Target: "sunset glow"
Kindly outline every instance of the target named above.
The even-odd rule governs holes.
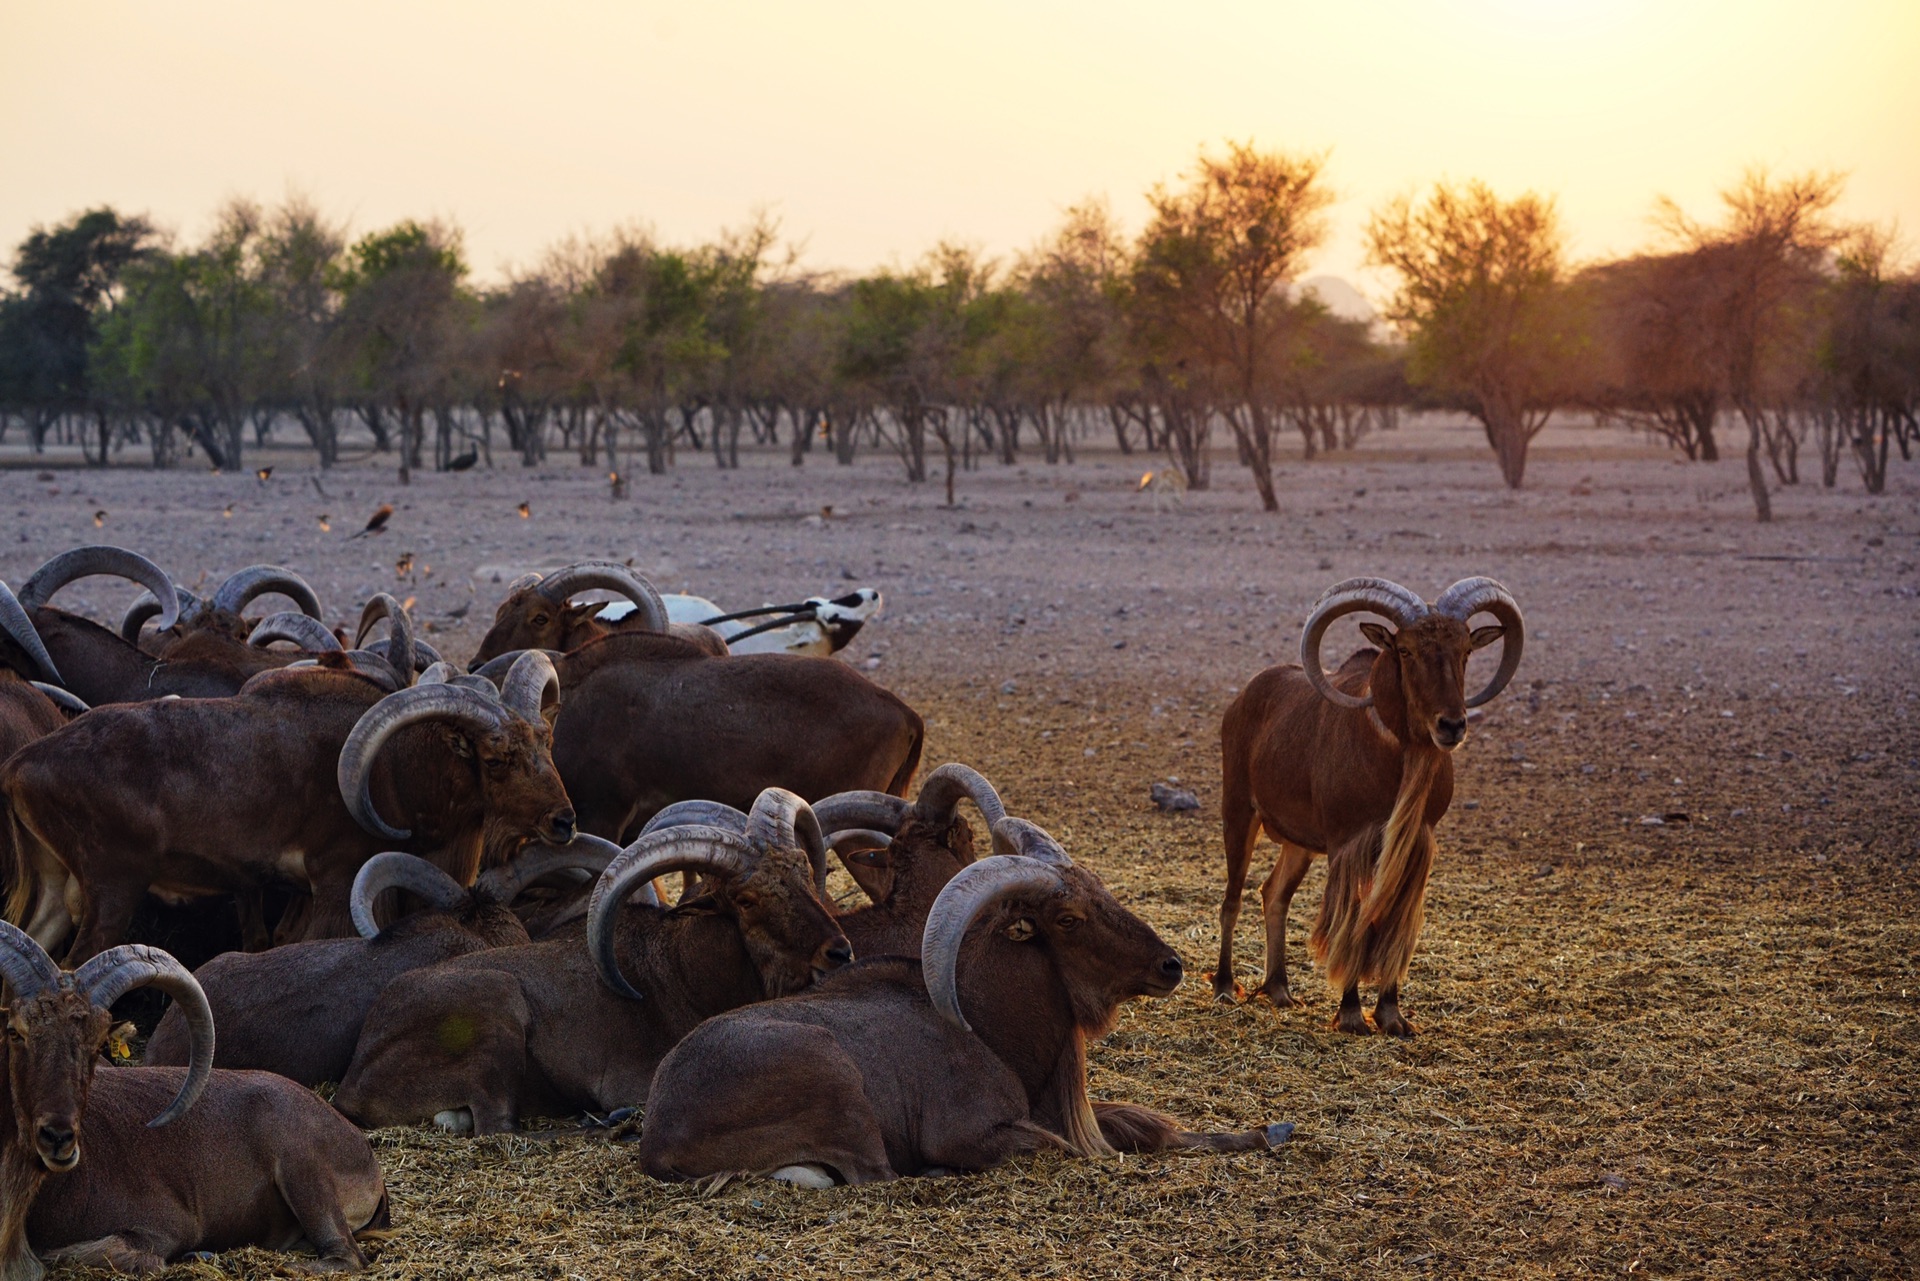
[[[1846,216],[1920,225],[1919,7],[1897,0],[1816,9],[1780,2],[1492,0],[1317,6],[1234,3],[1180,11],[1157,5],[615,4],[342,4],[320,9],[225,3],[159,6],[84,1],[12,8],[0,46],[0,242],[93,204],[114,203],[193,236],[222,197],[303,191],[362,230],[414,215],[457,219],[482,277],[493,278],[565,234],[641,220],[672,240],[693,241],[769,206],[815,265],[856,269],[914,257],[943,236],[1005,254],[1033,241],[1080,197],[1103,193],[1131,226],[1143,219],[1142,192],[1187,167],[1198,147],[1231,138],[1331,154],[1335,236],[1312,267],[1380,288],[1360,272],[1359,225],[1383,198],[1437,178],[1483,178],[1500,191],[1556,194],[1580,257],[1640,245],[1656,194],[1708,211],[1714,190],[1749,164],[1847,171]]]

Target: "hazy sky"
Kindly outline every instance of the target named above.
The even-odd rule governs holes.
[[[1555,193],[1580,257],[1639,247],[1656,192],[1710,214],[1714,192],[1748,164],[1849,170],[1847,215],[1901,223],[1911,250],[1920,226],[1920,0],[1322,0],[1318,3],[871,3],[706,1],[701,4],[235,0],[0,0],[0,245],[9,251],[30,228],[105,201],[195,237],[223,197],[304,191],[361,232],[410,215],[457,220],[482,279],[531,263],[557,237],[639,221],[670,241],[694,241],[768,206],[815,266],[857,268],[911,260],[943,236],[1004,255],[1034,241],[1082,196],[1103,193],[1130,228],[1144,219],[1144,189],[1187,168],[1199,147],[1229,138],[1331,154],[1336,234],[1308,271],[1340,273],[1379,293],[1360,267],[1359,227],[1381,199],[1441,177],[1482,177],[1503,193]]]

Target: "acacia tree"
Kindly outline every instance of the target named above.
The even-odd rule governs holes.
[[[1645,254],[1588,268],[1574,284],[1589,306],[1596,347],[1589,399],[1597,409],[1680,449],[1687,458],[1713,463],[1719,456],[1715,427],[1722,403],[1720,370],[1724,362],[1714,326],[1708,323],[1711,285],[1699,254]]]
[[[1258,151],[1250,144],[1230,144],[1224,158],[1202,154],[1183,188],[1158,187],[1148,196],[1154,210],[1135,257],[1133,297],[1158,315],[1161,328],[1180,339],[1190,359],[1212,366],[1214,384],[1224,395],[1222,405],[1267,511],[1279,510],[1272,475],[1272,439],[1281,421],[1275,407],[1286,348],[1282,336],[1290,306],[1286,286],[1296,277],[1306,255],[1326,238],[1325,211],[1334,199],[1321,180],[1325,157]]]
[[[1726,219],[1715,227],[1696,222],[1665,196],[1656,204],[1656,219],[1695,256],[1706,300],[1702,320],[1711,329],[1720,387],[1748,428],[1747,472],[1758,521],[1771,520],[1771,502],[1759,458],[1776,426],[1767,416],[1768,382],[1779,374],[1782,354],[1803,336],[1807,309],[1825,254],[1847,234],[1830,216],[1845,184],[1838,175],[1811,173],[1775,182],[1764,169],[1754,168],[1721,194]]]
[[[1458,187],[1440,182],[1424,202],[1398,197],[1372,216],[1365,232],[1369,265],[1388,268],[1400,282],[1386,314],[1410,339],[1410,377],[1452,398],[1481,423],[1509,487],[1522,486],[1529,444],[1545,425],[1559,398],[1569,335],[1561,309],[1562,239],[1554,202],[1531,193],[1503,202],[1483,183],[1474,181]]]

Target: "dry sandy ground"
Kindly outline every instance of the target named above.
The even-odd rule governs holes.
[[[1613,433],[1552,429],[1540,444],[1525,492],[1509,494],[1469,429],[1428,422],[1282,475],[1283,516],[1262,516],[1229,456],[1216,467],[1219,488],[1162,513],[1133,488],[1147,462],[1098,454],[1072,467],[986,465],[960,477],[957,509],[877,456],[851,469],[759,459],[728,475],[696,456],[615,503],[602,476],[566,465],[420,478],[403,490],[383,464],[312,478],[290,454],[269,480],[190,473],[0,471],[0,506],[19,530],[0,544],[0,576],[16,584],[47,554],[95,538],[143,549],[188,584],[264,559],[307,573],[342,620],[412,552],[407,590],[449,654],[469,653],[512,571],[608,555],[733,607],[860,583],[882,587],[889,607],[846,655],[917,705],[930,722],[927,762],[972,761],[1187,955],[1191,979],[1171,1000],[1132,1006],[1093,1058],[1094,1095],[1154,1104],[1206,1129],[1294,1120],[1297,1138],[1275,1154],[1072,1162],[1043,1156],[978,1176],[815,1194],[750,1183],[709,1195],[644,1180],[623,1147],[578,1138],[457,1141],[415,1130],[379,1133],[399,1227],[379,1266],[383,1275],[1096,1276],[1445,1275],[1910,1276],[1920,1258],[1915,1097],[1920,613],[1920,472],[1900,466],[1883,498],[1804,485],[1777,495],[1774,525],[1753,524],[1740,462],[1680,466]],[[1409,1044],[1331,1034],[1332,998],[1305,972],[1304,943],[1322,874],[1303,887],[1290,938],[1306,1010],[1214,1007],[1203,979],[1218,944],[1217,717],[1233,691],[1264,664],[1289,659],[1312,597],[1339,577],[1386,575],[1430,596],[1458,576],[1489,573],[1512,588],[1530,620],[1524,667],[1464,747],[1407,1004],[1423,1035]],[[1162,816],[1146,802],[1149,783],[1171,776],[1199,792],[1199,814]],[[1252,986],[1261,961],[1257,909],[1241,918],[1238,976]],[[266,1274],[274,1257],[245,1251],[179,1274]],[[134,589],[99,579],[71,595],[115,617]],[[346,540],[383,501],[399,507],[385,535]]]

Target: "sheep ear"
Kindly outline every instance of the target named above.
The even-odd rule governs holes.
[[[1390,650],[1394,643],[1394,634],[1381,624],[1363,621],[1360,625],[1360,630],[1369,643],[1383,652]]]
[[[1505,629],[1503,625],[1490,625],[1481,627],[1473,630],[1470,637],[1470,646],[1474,651],[1485,647],[1504,637]]]

